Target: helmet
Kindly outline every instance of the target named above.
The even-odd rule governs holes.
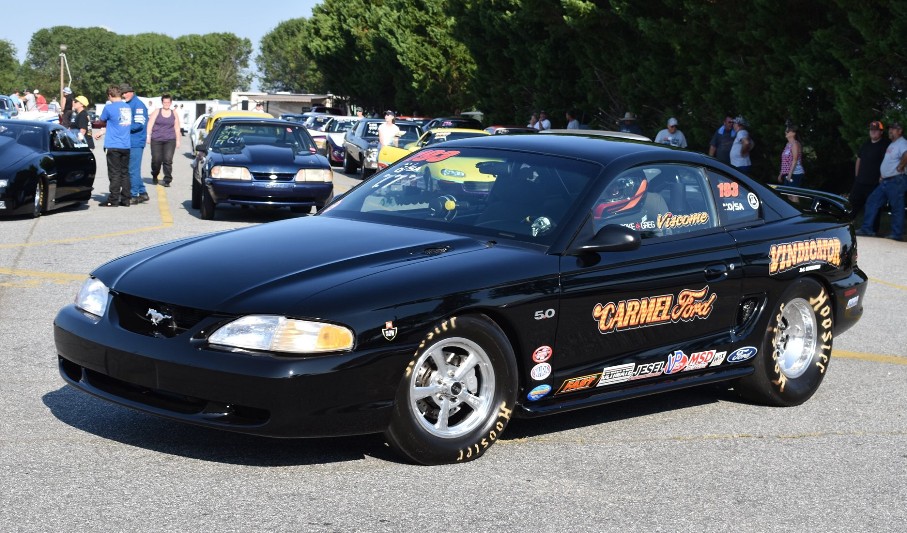
[[[647,189],[647,180],[643,175],[631,175],[617,177],[607,186],[595,208],[595,217],[599,218],[627,212],[638,206],[642,205],[642,201],[645,197]]]

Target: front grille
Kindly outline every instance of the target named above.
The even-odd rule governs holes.
[[[296,173],[273,173],[253,172],[252,174],[253,180],[272,181],[294,181]],[[276,176],[276,178],[271,178],[271,176]]]
[[[131,332],[154,337],[172,337],[180,334],[191,328],[210,315],[208,311],[164,303],[120,293],[115,293],[113,301],[121,327]]]

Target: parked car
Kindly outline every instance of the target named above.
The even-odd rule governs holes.
[[[421,148],[452,140],[488,135],[489,133],[483,130],[458,128],[437,128],[424,132],[416,141],[405,144],[401,143],[399,147],[391,146],[385,146],[381,148],[378,157],[378,170],[382,169],[405,156],[410,152],[417,150]]]
[[[326,138],[326,142],[325,151],[332,166],[342,165],[344,161],[345,151],[343,144],[345,134],[353,128],[355,124],[361,118],[354,116],[335,116],[323,127]]]
[[[220,203],[258,207],[288,207],[297,212],[308,212],[313,207],[320,209],[333,198],[333,174],[326,158],[317,154],[315,144],[302,125],[295,122],[250,117],[242,118],[223,118],[200,146],[193,165],[191,207],[200,210],[200,218],[208,220],[213,219],[216,205]]]
[[[344,172],[351,173],[361,170],[363,179],[378,169],[378,128],[384,119],[363,119],[358,121],[355,127],[346,132],[344,138]],[[401,129],[401,135],[398,142],[402,144],[415,141],[422,135],[422,128],[414,123],[403,121],[394,122]]]
[[[10,96],[0,95],[0,119],[5,119],[16,118],[19,114],[19,110]]]
[[[457,128],[482,129],[483,127],[480,121],[474,118],[462,117],[442,117],[429,120],[424,126],[425,131],[435,128]]]
[[[54,327],[60,374],[67,384],[109,401],[182,422],[258,435],[308,437],[383,432],[388,444],[408,460],[426,464],[467,462],[486,454],[514,418],[531,418],[701,385],[723,385],[750,400],[776,406],[800,405],[818,390],[831,359],[833,341],[862,317],[867,278],[857,265],[857,246],[847,201],[827,193],[784,187],[775,191],[702,154],[635,141],[589,136],[494,135],[454,141],[417,151],[337,199],[317,215],[162,243],[104,264],[89,274],[75,301],[58,312]],[[424,186],[426,165],[460,158],[472,160],[494,183],[487,197],[468,200]]]
[[[196,156],[197,150],[197,145],[201,144],[203,140],[210,115],[208,114],[200,114],[195,120],[189,130],[189,138],[192,154]]]
[[[96,171],[96,163],[94,155],[85,142],[81,142],[67,129],[57,124],[41,121],[28,121],[16,119],[0,120],[0,215],[29,215],[36,217],[48,211],[90,200]]]

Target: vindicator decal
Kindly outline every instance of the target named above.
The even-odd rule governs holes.
[[[690,321],[695,318],[706,319],[711,313],[713,304],[717,297],[716,293],[709,295],[709,286],[696,290],[683,289],[677,296],[675,305],[675,295],[664,295],[597,304],[594,307],[592,315],[597,322],[600,333],[605,334],[630,329],[674,323],[680,321]]]
[[[769,271],[770,275],[781,273],[795,268],[801,265],[823,263],[839,267],[841,263],[841,241],[837,238],[822,238],[771,245],[769,256],[770,260]]]

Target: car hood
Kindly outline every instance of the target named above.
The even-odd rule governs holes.
[[[295,152],[291,147],[267,145],[248,145],[234,152],[211,152],[209,158],[213,164],[248,166],[253,165],[262,166],[310,166],[315,165],[318,156],[307,151],[303,152]]]
[[[325,217],[307,217],[177,241],[133,253],[99,267],[93,274],[115,291],[171,304],[228,313],[279,313],[298,308],[300,302],[314,295],[351,282],[420,264],[435,262],[484,250],[497,253],[482,240],[426,230],[397,227]]]
[[[8,142],[0,142],[0,170],[5,170],[16,165],[24,159],[35,155],[35,151],[31,149],[21,145],[10,139]]]

